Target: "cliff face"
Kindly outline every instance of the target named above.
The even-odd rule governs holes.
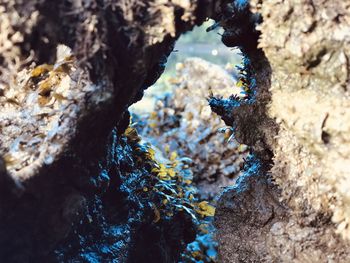
[[[126,262],[145,259],[148,254],[157,253],[159,262],[175,262],[187,242],[193,241],[192,222],[185,213],[177,212],[157,225],[153,225],[155,209],[149,202],[162,205],[152,192],[142,190],[154,185],[155,176],[143,177],[150,172],[150,163],[140,161],[135,153],[149,154],[130,133],[122,135],[129,124],[128,106],[142,97],[143,90],[154,83],[161,74],[174,42],[179,35],[211,16],[225,29],[222,39],[227,46],[240,46],[245,56],[240,79],[245,94],[226,98],[210,97],[209,104],[234,130],[236,140],[250,147],[251,154],[236,185],[227,189],[219,199],[215,219],[218,230],[219,252],[223,262],[345,262],[349,257],[349,151],[350,147],[349,80],[350,5],[345,1],[277,1],[273,0],[253,1],[141,1],[0,1],[0,79],[0,131],[0,258],[7,262],[27,262],[44,258],[54,261],[105,259]],[[57,44],[64,44],[72,50],[72,54],[56,55]],[[149,233],[143,237],[137,233]]]

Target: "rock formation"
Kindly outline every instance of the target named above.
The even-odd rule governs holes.
[[[242,0],[154,0],[148,1],[126,0],[79,0],[75,1],[23,0],[1,0],[0,5],[0,134],[0,258],[5,262],[67,261],[72,260],[84,261],[139,262],[153,255],[158,262],[177,262],[182,250],[194,238],[193,225],[187,213],[179,211],[155,224],[153,203],[159,202],[153,191],[143,191],[144,187],[153,187],[157,176],[149,176],[150,163],[140,161],[136,154],[142,152],[146,161],[150,156],[132,133],[124,133],[129,123],[128,106],[142,98],[143,90],[153,84],[164,70],[166,60],[178,36],[211,16],[225,30],[222,39],[226,46],[239,46],[245,57],[240,78],[245,96],[211,97],[209,102],[214,112],[221,115],[226,124],[233,127],[236,140],[249,146],[251,153],[235,186],[227,188],[218,201],[215,218],[220,255],[222,262],[347,262],[349,258],[349,124],[349,81],[350,3],[340,0],[253,0],[249,2]],[[58,45],[65,45],[73,53],[62,55],[57,50]]]

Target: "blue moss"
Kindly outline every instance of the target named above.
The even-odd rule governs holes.
[[[213,226],[212,219],[205,219],[200,223],[197,235],[195,241],[187,245],[186,251],[182,255],[182,260],[178,263],[196,263],[200,262],[207,263],[213,263],[218,261],[218,256],[217,252],[218,244],[214,237],[215,231],[215,227]]]
[[[115,129],[110,136],[110,142],[106,160],[101,160],[99,178],[94,181],[108,182],[103,194],[95,195],[90,198],[83,217],[80,221],[74,224],[68,238],[58,246],[55,252],[56,262],[166,262],[166,258],[178,259],[187,242],[194,240],[194,231],[191,218],[182,213],[175,212],[157,224],[153,221],[155,217],[154,207],[161,207],[163,201],[156,192],[143,190],[153,188],[158,180],[150,173],[156,162],[150,158],[148,147],[141,143],[140,137],[133,130],[127,135],[119,135]],[[150,257],[155,257],[154,261]]]

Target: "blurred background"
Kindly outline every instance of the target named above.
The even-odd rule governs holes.
[[[226,70],[233,78],[235,80],[237,76],[235,65],[242,63],[240,51],[236,48],[227,48],[221,41],[221,35],[223,30],[219,27],[208,32],[205,30],[215,23],[213,20],[208,20],[200,26],[195,27],[194,29],[181,36],[177,42],[173,51],[169,57],[167,62],[165,71],[154,85],[148,88],[145,92],[143,99],[130,107],[131,112],[138,113],[138,114],[153,111],[155,103],[158,99],[162,99],[168,94],[173,92],[178,77],[179,71],[183,65],[184,61],[189,58],[196,57],[217,65]]]

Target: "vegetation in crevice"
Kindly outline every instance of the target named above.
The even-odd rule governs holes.
[[[169,221],[178,213],[186,213],[191,218],[197,233],[194,241],[189,244],[182,254],[182,258],[181,262],[216,262],[217,256],[216,247],[217,245],[213,238],[214,230],[211,220],[215,213],[215,208],[206,201],[198,198],[197,191],[194,185],[192,184],[193,178],[192,172],[189,165],[192,161],[191,158],[178,156],[177,152],[173,151],[171,153],[168,146],[162,151],[143,141],[137,133],[136,129],[131,125],[125,130],[125,135],[128,139],[129,143],[136,145],[135,150],[135,154],[139,157],[141,162],[148,166],[150,171],[150,176],[153,176],[153,184],[148,187],[143,187],[142,191],[147,192],[152,192],[155,196],[154,201],[150,204],[154,212],[153,224],[157,224],[163,221]],[[165,152],[168,156],[163,156]],[[177,235],[175,232],[171,235]]]
[[[54,256],[59,262],[66,262],[70,260],[93,262],[99,262],[106,259],[115,262],[128,260],[130,262],[144,262],[148,260],[155,262],[172,262],[181,256],[181,262],[216,262],[216,244],[213,238],[213,227],[211,223],[216,209],[206,201],[199,199],[195,188],[192,183],[193,177],[188,163],[192,162],[191,158],[178,156],[176,152],[167,151],[166,156],[158,149],[143,140],[138,134],[134,124],[130,124],[123,134],[118,134],[117,129],[110,134],[110,144],[106,159],[100,163],[100,174],[90,183],[99,185],[103,196],[95,195],[79,213],[85,214],[82,220],[74,223],[74,229],[65,242],[61,243],[55,251]],[[90,238],[91,233],[98,233],[98,241]],[[98,255],[95,251],[102,251]]]

